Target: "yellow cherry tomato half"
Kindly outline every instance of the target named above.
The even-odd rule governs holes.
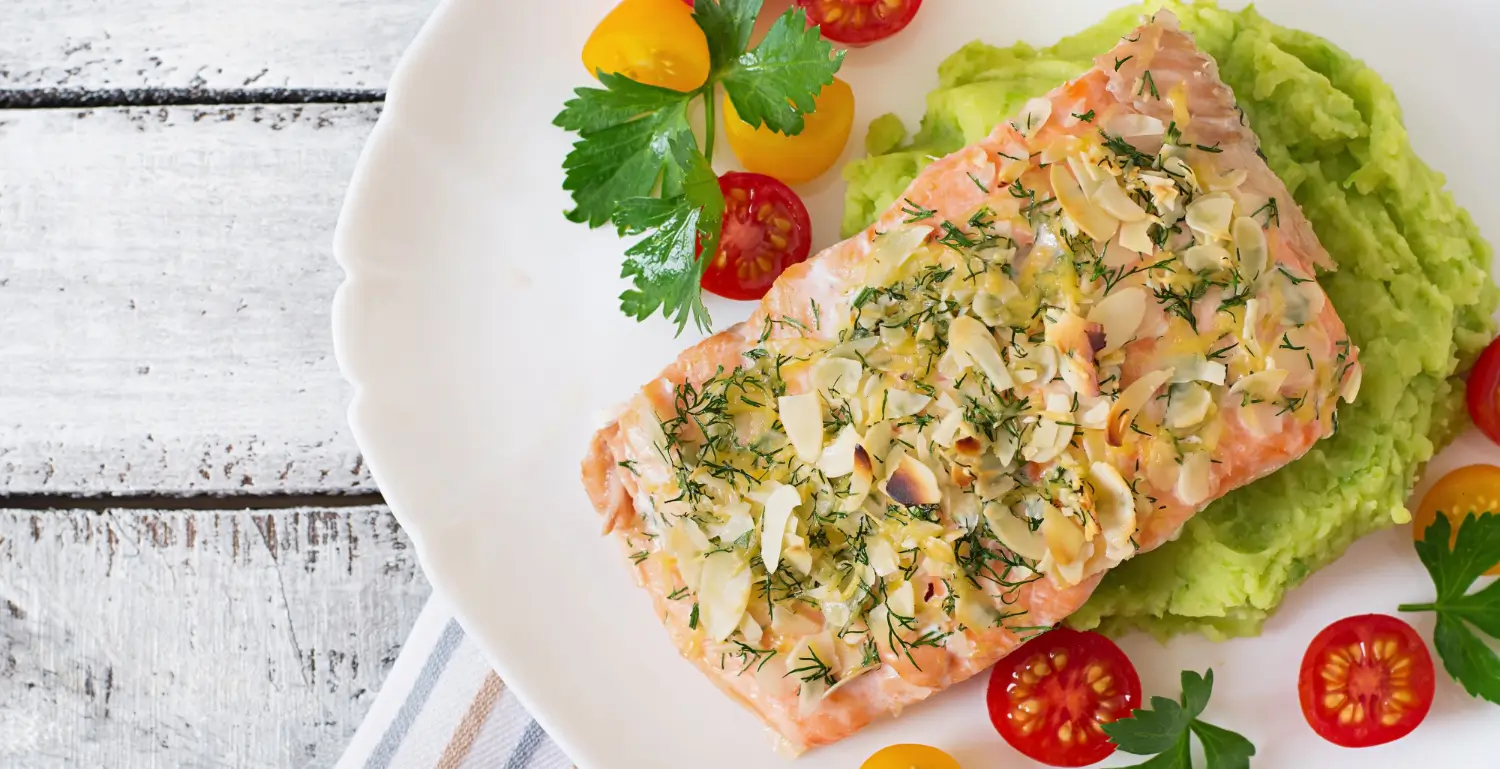
[[[624,0],[595,27],[582,51],[583,64],[592,76],[599,71],[622,74],[636,81],[680,91],[691,91],[703,85],[710,71],[710,56],[705,35],[692,16],[693,10],[680,0]]]
[[[1457,469],[1444,476],[1425,494],[1413,517],[1413,537],[1420,541],[1440,511],[1445,514],[1452,524],[1452,537],[1455,541],[1462,521],[1472,513],[1482,514],[1492,512],[1500,513],[1500,468],[1492,465],[1476,464]],[[1500,563],[1486,573],[1492,576],[1500,576]]]
[[[860,769],[962,769],[956,760],[946,753],[936,748],[918,744],[901,744],[887,747],[870,756],[862,765]]]
[[[740,118],[729,98],[724,99],[725,130],[729,145],[740,162],[749,171],[772,176],[788,184],[797,184],[812,180],[831,168],[841,155],[851,133],[855,110],[855,101],[852,89],[846,82],[836,78],[833,83],[823,88],[816,98],[814,112],[805,117],[804,131],[796,135],[789,136],[778,133],[765,126],[754,127]]]

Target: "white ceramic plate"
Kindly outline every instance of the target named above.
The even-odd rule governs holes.
[[[641,325],[618,314],[620,243],[609,229],[593,231],[565,221],[561,166],[570,138],[549,123],[572,88],[588,81],[577,57],[587,33],[615,0],[448,0],[426,26],[394,76],[386,110],[361,160],[340,225],[336,251],[349,276],[336,299],[335,333],[340,363],[358,389],[350,420],[381,489],[411,536],[431,579],[452,601],[499,671],[561,745],[585,769],[745,769],[780,765],[761,726],[677,655],[581,490],[578,467],[588,440],[607,412],[690,343],[657,318]],[[1355,752],[1324,744],[1302,721],[1295,694],[1296,668],[1308,639],[1328,622],[1357,612],[1392,611],[1398,601],[1424,599],[1431,587],[1402,530],[1372,537],[1295,592],[1261,637],[1218,645],[1191,637],[1164,648],[1141,636],[1124,640],[1149,693],[1176,695],[1179,669],[1214,667],[1219,682],[1208,718],[1243,732],[1258,745],[1260,767],[1493,766],[1500,709],[1473,701],[1444,677],[1433,714],[1414,736],[1385,747]],[[1482,0],[1346,0],[1264,0],[1261,11],[1276,21],[1324,35],[1371,63],[1391,82],[1404,105],[1414,143],[1493,238],[1500,228],[1492,187],[1500,169],[1493,147],[1500,108],[1491,76],[1500,69],[1500,4]],[[1044,44],[1095,23],[1120,0],[929,0],[912,26],[888,43],[850,53],[842,74],[859,93],[858,125],[893,110],[915,125],[940,60],[970,38]],[[795,762],[801,769],[851,769],[884,744],[912,741],[943,746],[969,769],[1028,766],[994,734],[984,713],[982,676],[888,722]],[[805,189],[820,248],[836,239],[843,186],[834,173]],[[1470,438],[1434,468],[1480,457],[1485,443]],[[712,304],[720,327],[745,316],[746,305]],[[1425,636],[1431,620],[1413,617]]]

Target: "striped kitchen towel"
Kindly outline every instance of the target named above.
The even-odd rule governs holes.
[[[489,666],[477,644],[462,631],[445,601],[435,595],[426,605],[373,705],[335,769],[571,769],[572,763],[526,711]]]

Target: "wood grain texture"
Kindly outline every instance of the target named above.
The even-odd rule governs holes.
[[[332,765],[374,697],[429,592],[408,543],[385,508],[338,510],[301,509],[276,512],[78,512],[0,510],[0,767],[6,769],[234,767],[275,769]]]
[[[380,106],[363,104],[131,109],[0,111],[0,489],[0,493],[296,493],[373,490],[373,484],[349,432],[344,411],[351,396],[333,357],[329,314],[333,294],[343,275],[331,256],[332,235],[345,186]]]
[[[436,4],[436,0],[138,0],[122,3],[93,0],[0,0],[0,88],[60,87],[79,88],[142,88],[165,87],[222,88],[261,87],[382,88],[399,56]]]

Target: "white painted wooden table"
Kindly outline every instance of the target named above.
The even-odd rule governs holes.
[[[0,0],[0,767],[292,767],[331,766],[368,707],[429,591],[407,541],[378,495],[345,422],[346,388],[332,356],[328,307],[341,275],[329,252],[337,211],[357,154],[377,116],[387,76],[435,0]]]

